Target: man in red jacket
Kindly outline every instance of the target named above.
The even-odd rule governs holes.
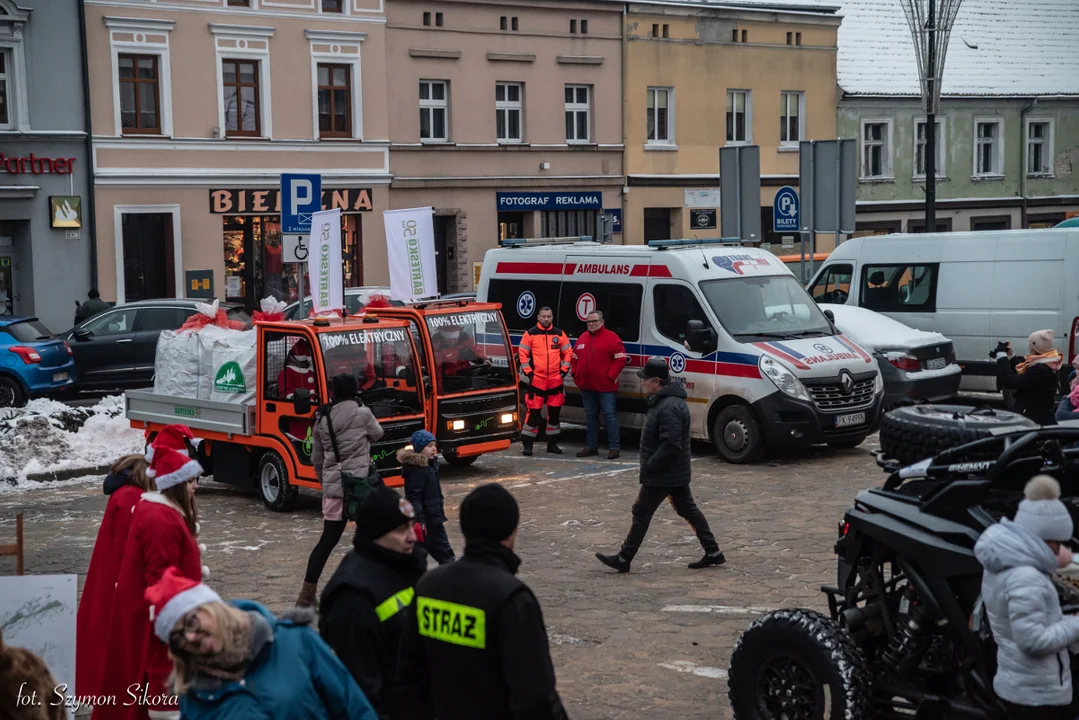
[[[571,370],[575,384],[581,390],[586,417],[586,446],[576,456],[583,457],[598,455],[599,413],[603,413],[608,439],[608,459],[617,459],[620,453],[620,436],[616,408],[616,395],[620,373],[629,360],[622,341],[617,334],[605,327],[602,311],[593,311],[587,315],[588,332],[578,339],[572,355]]]

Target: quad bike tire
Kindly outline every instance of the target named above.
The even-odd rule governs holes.
[[[911,464],[934,456],[950,448],[990,436],[992,431],[1007,426],[1036,427],[1035,423],[1023,416],[1013,412],[986,408],[974,409],[966,406],[927,404],[897,407],[883,416],[880,429],[880,444],[884,455],[905,464]],[[990,451],[984,458],[971,456],[971,460],[996,458],[996,453]]]
[[[729,700],[736,720],[780,720],[784,718],[821,718],[828,720],[871,717],[871,679],[864,655],[846,629],[827,616],[809,610],[783,609],[761,616],[740,636],[731,658],[728,680]]]

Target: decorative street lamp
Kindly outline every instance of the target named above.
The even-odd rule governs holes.
[[[951,30],[962,0],[898,0],[903,7],[912,35],[923,102],[926,110],[924,163],[926,188],[925,223],[926,232],[935,232],[936,176],[936,117],[939,107],[941,81]]]

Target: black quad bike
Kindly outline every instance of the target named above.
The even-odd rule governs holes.
[[[1002,428],[990,436],[943,451],[932,458],[907,467],[878,453],[878,462],[890,475],[882,488],[862,491],[839,525],[835,552],[838,558],[838,583],[824,587],[830,615],[799,609],[783,609],[761,616],[742,634],[730,659],[729,698],[737,720],[859,720],[863,718],[1005,718],[1005,713],[992,689],[996,648],[980,603],[982,569],[972,550],[983,530],[1016,510],[1026,482],[1037,473],[1050,473],[1062,483],[1062,498],[1076,518],[1079,511],[1079,424],[1048,428]],[[1068,580],[1057,580],[1065,612],[1079,611],[1079,593]]]

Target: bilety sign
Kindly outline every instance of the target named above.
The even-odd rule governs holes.
[[[438,292],[432,215],[434,210],[430,207],[383,211],[390,277],[391,299],[408,303],[420,299],[438,296]]]
[[[498,211],[534,211],[602,209],[602,193],[598,191],[588,192],[502,192],[496,193]]]
[[[281,213],[281,196],[279,188],[269,189],[209,189],[210,212],[214,214],[258,214],[262,213],[277,214]],[[330,188],[321,190],[321,210],[340,209],[345,215],[372,211],[372,190],[368,188]]]
[[[313,306],[315,314],[344,308],[343,288],[341,226],[341,209],[333,209],[314,213],[311,222],[311,248],[308,258],[308,268]]]

